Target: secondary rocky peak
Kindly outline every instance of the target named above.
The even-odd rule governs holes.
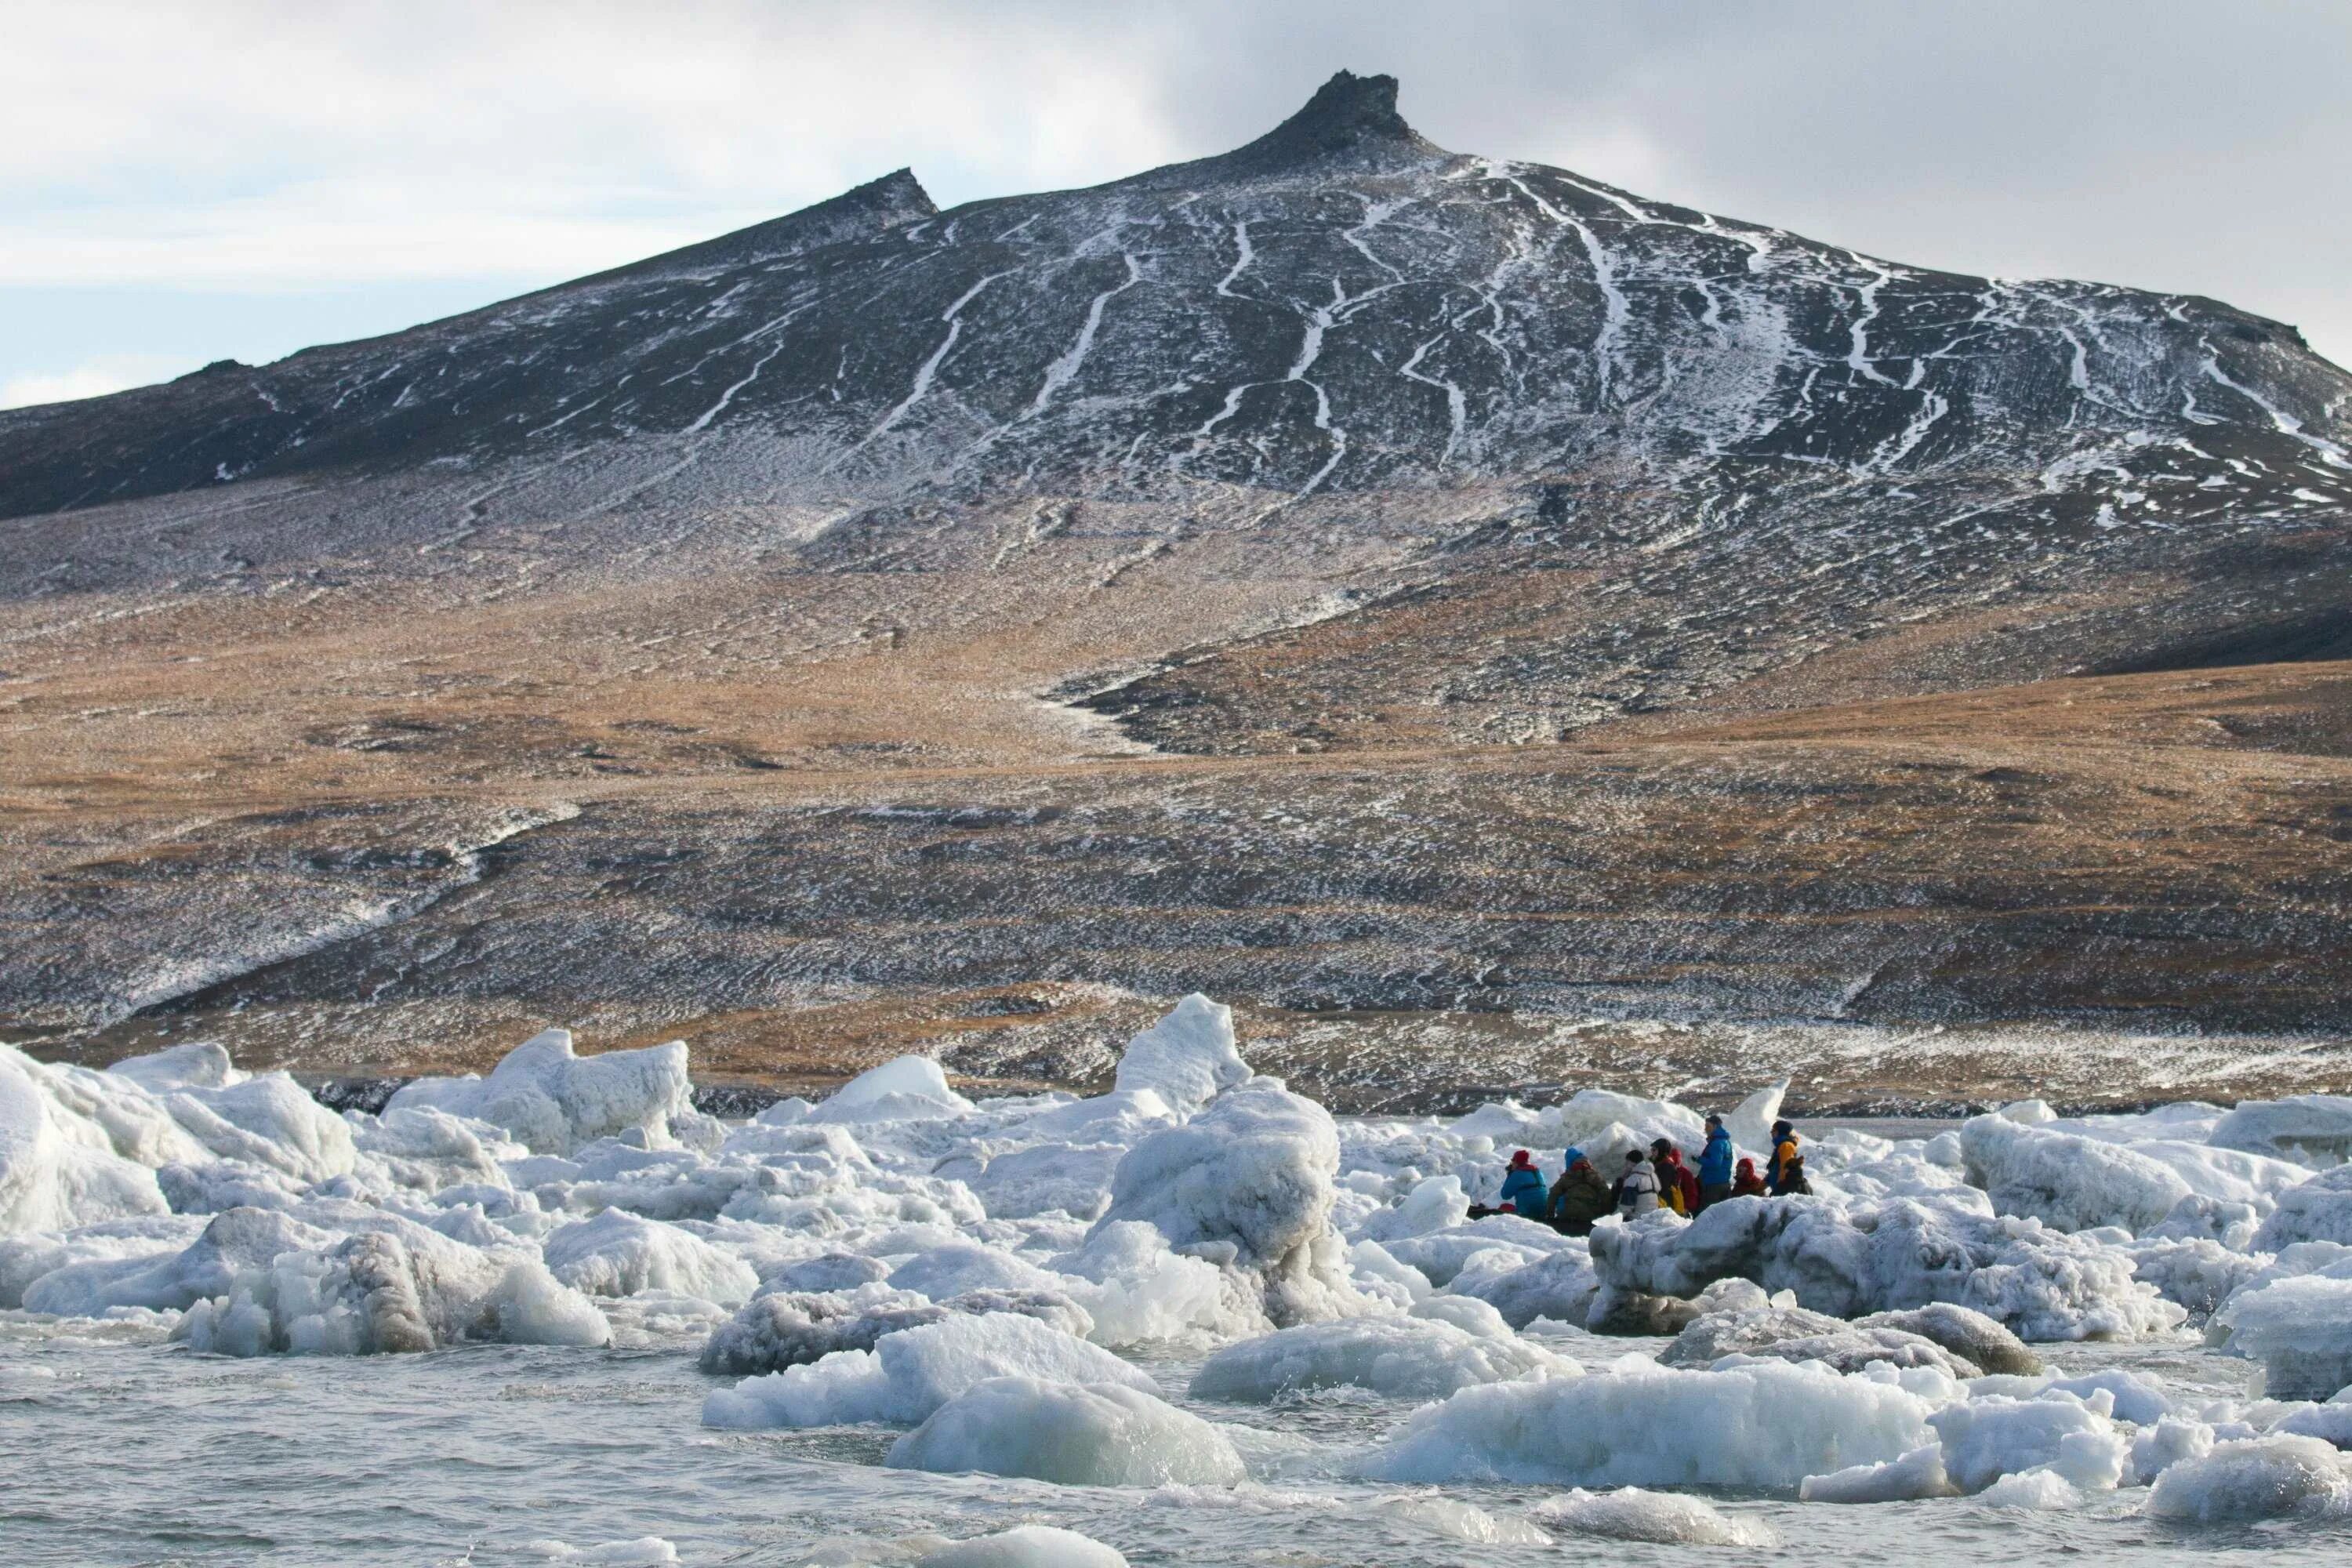
[[[903,167],[854,188],[819,205],[824,207],[873,212],[893,224],[937,215],[939,208],[909,168]]]
[[[615,278],[739,267],[793,255],[839,242],[870,237],[908,223],[935,216],[939,209],[909,168],[901,168],[793,213],[579,281],[597,285]]]

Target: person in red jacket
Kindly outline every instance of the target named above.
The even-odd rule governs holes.
[[[1653,1163],[1663,1191],[1670,1189],[1680,1201],[1669,1205],[1686,1216],[1696,1213],[1699,1205],[1699,1186],[1696,1173],[1685,1164],[1681,1152],[1671,1141],[1661,1138],[1652,1143]]]
[[[1742,1157],[1738,1161],[1731,1195],[1768,1195],[1768,1189],[1763,1178],[1758,1172],[1753,1158]]]

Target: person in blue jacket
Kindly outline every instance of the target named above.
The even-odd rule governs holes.
[[[1734,1176],[1734,1147],[1720,1115],[1709,1115],[1706,1121],[1706,1141],[1698,1160],[1696,1173],[1699,1189],[1696,1213],[1731,1194]]]
[[[1516,1214],[1539,1219],[1546,1211],[1548,1188],[1528,1151],[1522,1149],[1515,1152],[1503,1182],[1498,1202]]]

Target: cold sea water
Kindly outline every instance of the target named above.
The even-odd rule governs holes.
[[[454,1564],[663,1563],[721,1564],[904,1563],[940,1542],[1034,1522],[1081,1531],[1141,1563],[1316,1565],[1654,1563],[1769,1558],[1963,1567],[2069,1557],[2134,1563],[2340,1563],[2352,1559],[2352,1523],[2305,1521],[2182,1526],[2142,1517],[2145,1488],[2095,1494],[2079,1509],[2031,1512],[1966,1499],[1845,1507],[1720,1492],[1705,1494],[1728,1520],[1769,1530],[1778,1547],[1671,1544],[1596,1537],[1538,1518],[1559,1489],[1525,1484],[1411,1488],[1349,1479],[1349,1457],[1398,1426],[1414,1402],[1331,1392],[1267,1406],[1199,1403],[1184,1394],[1194,1363],[1145,1363],[1171,1402],[1242,1428],[1254,1479],[1238,1489],[1101,1489],[882,1468],[892,1433],[877,1427],[731,1434],[700,1425],[702,1396],[723,1383],[696,1371],[699,1333],[649,1325],[615,1351],[473,1344],[416,1355],[236,1360],[193,1353],[152,1327],[0,1314],[0,1558],[13,1564]],[[2054,1367],[2076,1373],[2122,1365],[2158,1375],[2168,1388],[2242,1397],[2252,1368],[2184,1336],[2154,1343],[2044,1347]],[[1610,1352],[1654,1353],[1665,1341],[1607,1341]]]

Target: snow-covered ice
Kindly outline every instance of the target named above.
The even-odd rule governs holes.
[[[1591,1487],[1727,1487],[1794,1490],[1808,1476],[1898,1456],[1918,1447],[1927,1435],[1927,1403],[1893,1384],[1842,1376],[1822,1366],[1765,1362],[1714,1372],[1614,1367],[1581,1377],[1474,1386],[1416,1413],[1369,1470],[1381,1479],[1426,1482],[1495,1480]]]
[[[885,1462],[893,1467],[940,1471],[976,1471],[1075,1485],[1141,1487],[1180,1483],[1230,1487],[1247,1473],[1231,1441],[1210,1422],[1125,1383],[1065,1383],[1030,1376],[1002,1376],[981,1381],[949,1400],[893,1445]]]
[[[705,1424],[719,1427],[814,1426],[866,1423],[915,1425],[951,1399],[991,1377],[1021,1377],[1036,1383],[1118,1384],[1150,1393],[1156,1387],[1146,1374],[1115,1355],[1059,1329],[1019,1313],[959,1314],[878,1338],[874,1350],[842,1350],[811,1363],[745,1379],[732,1388],[715,1391],[704,1404]]]
[[[681,1042],[579,1058],[570,1031],[555,1027],[540,1033],[503,1058],[488,1078],[420,1079],[396,1091],[386,1110],[425,1105],[493,1124],[540,1154],[562,1154],[600,1137],[633,1131],[656,1145],[669,1142],[671,1120],[692,1114],[687,1047]]]
[[[1770,1548],[1780,1543],[1769,1529],[1759,1523],[1727,1516],[1700,1498],[1627,1487],[1612,1491],[1594,1492],[1578,1489],[1544,1500],[1534,1510],[1537,1520],[1568,1536],[1681,1545]]]
[[[2245,1518],[2341,1517],[2352,1513],[2352,1463],[2327,1444],[2314,1437],[2283,1435],[2221,1444],[2206,1454],[2173,1464],[2154,1479],[2145,1510],[2157,1518],[2203,1522]]]
[[[1209,1359],[1192,1381],[1191,1393],[1195,1399],[1265,1402],[1297,1390],[1353,1386],[1396,1397],[1441,1398],[1465,1387],[1536,1376],[1574,1376],[1582,1370],[1574,1362],[1514,1335],[1499,1339],[1474,1334],[1448,1321],[1407,1319],[1371,1319],[1300,1325],[1222,1349]]]

